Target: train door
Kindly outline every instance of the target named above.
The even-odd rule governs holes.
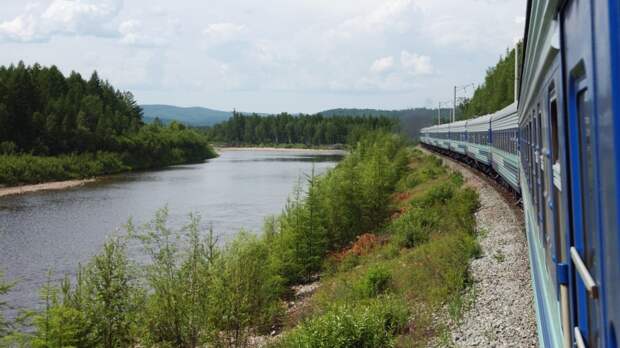
[[[597,161],[596,115],[595,110],[593,81],[595,77],[593,64],[592,41],[591,2],[586,0],[573,0],[566,3],[562,11],[562,26],[564,73],[566,80],[565,92],[568,117],[570,177],[572,224],[571,232],[570,255],[571,262],[569,267],[573,310],[573,330],[574,340],[577,347],[599,347],[601,330],[600,326],[601,310],[599,296],[598,279],[599,256],[597,252],[600,225],[598,215],[599,209]]]
[[[572,347],[572,331],[568,276],[567,272],[569,259],[568,252],[567,227],[570,223],[570,214],[567,213],[568,197],[566,193],[568,184],[566,164],[566,139],[565,126],[566,122],[561,91],[563,90],[559,58],[558,56],[551,80],[547,87],[546,96],[546,107],[549,140],[546,144],[547,150],[545,154],[547,173],[545,177],[548,182],[546,227],[550,235],[548,241],[552,243],[552,247],[547,251],[547,255],[552,255],[550,267],[552,278],[556,280],[556,294],[560,303],[562,330],[563,330],[564,348]]]

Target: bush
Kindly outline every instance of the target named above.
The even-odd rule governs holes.
[[[332,309],[320,316],[306,322],[283,337],[274,347],[328,347],[332,348],[347,347],[393,347],[395,335],[404,329],[408,323],[409,314],[406,303],[387,297],[372,300],[367,304],[362,304],[355,306],[339,306]]]
[[[16,153],[17,151],[17,146],[14,142],[8,141],[2,141],[4,142],[0,142],[0,155],[12,155]]]
[[[209,323],[213,333],[210,340],[217,346],[227,346],[242,347],[246,346],[249,335],[254,332],[265,333],[271,329],[271,325],[283,314],[279,299],[283,292],[282,279],[276,275],[272,267],[266,262],[269,258],[269,251],[266,244],[254,236],[242,232],[227,247],[213,265],[212,282],[208,296],[209,308]]]
[[[106,242],[101,253],[95,256],[85,269],[79,272],[74,286],[66,277],[59,289],[48,283],[43,289],[42,295],[47,307],[34,317],[33,321],[37,329],[32,342],[33,346],[46,348],[71,346],[80,347],[98,346],[109,347],[126,347],[136,344],[139,313],[143,302],[144,293],[137,282],[130,263],[126,255],[126,245],[124,240],[115,238]]]
[[[392,221],[388,228],[392,235],[392,242],[403,248],[411,248],[420,244],[428,241],[431,232],[436,228],[439,217],[435,211],[429,209],[411,208],[396,219]]]
[[[385,292],[389,288],[389,284],[391,280],[391,273],[387,268],[380,266],[371,266],[358,284],[354,287],[361,298],[366,298],[375,297]]]
[[[0,155],[0,184],[10,185],[23,184],[31,184],[49,181],[79,179],[92,177],[97,175],[112,174],[131,169],[123,163],[119,154],[107,152],[98,152],[97,154],[65,155],[54,157],[44,157],[28,155]]]
[[[0,337],[4,337],[6,335],[11,331],[12,327],[12,323],[5,318],[3,314],[8,307],[6,302],[5,302],[0,299]],[[3,277],[3,273],[0,271],[0,298],[8,293],[12,288],[14,284],[6,282]]]

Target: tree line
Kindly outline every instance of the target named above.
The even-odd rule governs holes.
[[[515,49],[507,50],[505,56],[500,57],[499,61],[495,66],[488,69],[486,75],[484,83],[475,90],[473,97],[459,105],[460,113],[462,116],[458,119],[467,119],[492,113],[502,109],[514,102],[515,63]],[[523,52],[523,46],[520,42],[518,46],[521,60]]]
[[[294,115],[283,113],[277,115],[261,116],[256,114],[246,115],[235,112],[229,120],[207,128],[206,133],[212,141],[232,145],[244,145],[255,144],[274,145],[287,144],[291,145],[298,144],[309,146],[344,144],[348,141],[358,139],[365,131],[380,129],[393,130],[398,127],[398,119],[382,116],[340,116],[326,117],[320,114],[312,115]]]
[[[0,67],[0,156],[0,184],[28,183],[48,180],[90,176],[131,169],[159,167],[165,165],[204,160],[216,155],[203,134],[175,122],[167,127],[160,124],[145,125],[142,119],[143,115],[132,94],[115,89],[109,82],[101,79],[95,71],[87,81],[79,73],[73,72],[66,78],[56,66],[43,67],[38,64],[27,66],[22,63]]]

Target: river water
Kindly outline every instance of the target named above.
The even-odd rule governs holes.
[[[0,269],[8,280],[17,280],[17,285],[5,299],[11,305],[29,309],[39,307],[38,290],[47,281],[50,270],[56,280],[65,274],[74,275],[79,263],[84,264],[99,251],[107,236],[124,233],[123,225],[131,218],[136,226],[150,221],[157,210],[166,207],[169,211],[169,227],[180,228],[187,223],[190,212],[200,215],[204,231],[211,225],[223,241],[229,239],[241,229],[259,232],[265,217],[281,212],[297,181],[314,170],[318,175],[333,167],[342,158],[342,154],[331,152],[250,150],[223,150],[219,157],[201,164],[177,166],[164,170],[116,175],[81,187],[60,191],[37,192],[20,196],[0,197]]]

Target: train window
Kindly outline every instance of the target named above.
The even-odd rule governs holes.
[[[540,187],[538,192],[539,196],[539,221],[540,225],[544,228],[545,224],[544,218],[546,214],[544,214],[546,202],[546,186],[544,166],[543,160],[544,158],[544,152],[546,135],[543,139],[544,132],[543,131],[543,124],[542,120],[543,116],[542,111],[539,104],[538,109],[537,130],[538,132],[537,137],[538,135],[538,164],[537,168],[538,174],[538,179]],[[545,245],[548,241],[548,232],[545,228]]]
[[[531,195],[533,192],[533,187],[532,182],[533,184],[532,169],[532,132],[531,119],[530,119],[527,126],[527,141],[528,147],[527,156],[528,164],[527,168],[528,174],[528,184]]]
[[[537,151],[538,143],[537,134],[538,136],[537,126],[538,122],[536,117],[534,115],[532,125],[532,132],[531,136],[532,140],[532,163],[531,167],[533,180],[533,198],[535,211],[536,221],[538,221],[538,172],[536,169],[538,162],[537,158],[538,156]]]
[[[593,117],[591,111],[590,97],[587,88],[578,92],[576,100],[579,134],[580,154],[581,186],[583,218],[583,251],[584,261],[589,270],[594,270],[597,268],[595,235],[597,231],[595,185],[595,154],[593,127]],[[596,311],[596,304],[588,297],[588,328],[595,328],[597,319],[594,314]],[[590,339],[591,343],[596,342],[597,338],[597,333],[593,330],[590,334]]]
[[[559,138],[558,111],[557,99],[555,97],[555,91],[552,90],[551,95],[553,96],[549,106],[551,131],[551,159],[553,183],[551,185],[551,189],[553,190],[554,218],[555,231],[554,235],[555,251],[555,257],[557,262],[562,262],[565,257],[564,249],[565,241],[564,230],[565,232],[564,219],[564,211],[561,206],[561,181],[559,186],[554,182],[561,180],[561,179],[560,154]]]
[[[589,99],[587,89],[583,89],[577,96],[577,111],[579,119],[580,135],[581,157],[582,185],[582,203],[584,210],[584,232],[585,252],[588,265],[593,269],[594,257],[593,246],[590,242],[589,237],[593,235],[595,228],[594,210],[596,201],[594,196],[595,190],[594,167],[594,153],[592,129],[592,118],[589,111]]]

